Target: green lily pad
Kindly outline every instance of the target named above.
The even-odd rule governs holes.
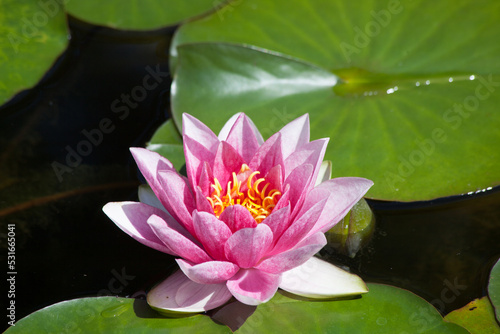
[[[500,328],[496,321],[494,311],[488,297],[484,297],[479,299],[474,300],[465,306],[446,315],[444,319],[449,322],[457,324],[467,329],[472,334],[500,334]]]
[[[153,136],[146,147],[148,149],[158,153],[169,160],[178,171],[185,165],[185,160],[183,148],[182,138],[171,118],[157,129]]]
[[[368,193],[368,197],[386,200],[414,201],[480,191],[500,184],[500,150],[499,114],[496,107],[500,104],[500,43],[493,43],[500,33],[500,3],[493,0],[482,0],[478,2],[445,0],[437,4],[422,0],[407,1],[277,0],[234,1],[226,9],[224,20],[214,14],[182,26],[176,35],[171,50],[174,66],[178,57],[176,88],[172,96],[176,120],[184,112],[189,112],[217,130],[235,112],[244,111],[268,134],[279,129],[282,124],[306,112],[310,114],[312,136],[332,138],[325,158],[333,161],[333,176],[361,176],[374,180],[375,184]],[[224,45],[218,42],[252,45],[272,51],[259,52],[248,48]],[[216,45],[188,45],[195,42],[210,42]]]
[[[5,0],[0,2],[0,105],[4,104],[16,94],[23,90],[31,88],[37,83],[54,63],[59,55],[65,50],[68,44],[68,31],[66,23],[66,18],[63,7],[56,1],[16,0]]]
[[[383,333],[440,333],[468,333],[465,329],[457,325],[445,322],[437,310],[423,299],[406,290],[379,284],[368,284],[369,293],[365,294],[359,299],[319,302],[321,301],[300,301],[278,294],[269,302],[258,306],[256,310],[236,333],[279,333],[283,332],[300,333],[330,333],[335,334],[346,333],[368,333],[372,334]]]
[[[499,323],[500,321],[500,260],[498,260],[494,266],[491,272],[490,277],[488,288],[488,292],[489,298],[494,308],[496,314],[496,318]]]
[[[67,9],[68,13],[82,20],[90,23],[109,27],[117,29],[132,30],[149,30],[156,29],[180,23],[182,21],[192,17],[198,16],[209,11],[217,9],[224,2],[217,0],[192,0],[188,1],[176,0],[131,0],[127,1],[119,0],[97,1],[99,0],[73,0],[67,3]]]
[[[346,176],[358,176],[368,178],[375,182],[366,197],[386,200],[415,201],[460,194],[490,188],[500,182],[500,149],[500,132],[496,131],[500,116],[495,110],[500,103],[500,94],[490,94],[500,83],[500,76],[455,77],[453,82],[435,77],[429,85],[419,79],[422,84],[419,88],[407,78],[391,83],[396,91],[390,94],[380,90],[383,84],[370,88],[372,96],[344,91],[361,89],[366,84],[351,84],[327,70],[286,56],[242,46],[216,43],[201,43],[178,46],[181,61],[176,71],[175,89],[172,95],[172,107],[178,127],[181,114],[186,111],[198,118],[217,132],[228,118],[236,112],[246,112],[262,131],[264,136],[268,136],[293,119],[305,113],[310,113],[312,134],[314,138],[331,137],[325,157],[333,163],[333,177]],[[481,108],[461,115],[450,110],[456,102],[469,109],[469,101],[479,102]],[[473,94],[478,91],[489,96],[482,102]]]
[[[126,298],[104,297],[85,298],[66,301],[52,305],[31,314],[17,322],[5,332],[6,334],[25,333],[166,333],[232,333],[226,326],[216,324],[207,316],[199,315],[187,318],[173,319],[163,318],[149,308],[146,301]]]

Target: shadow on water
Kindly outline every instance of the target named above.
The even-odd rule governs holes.
[[[143,296],[145,291],[172,269],[173,258],[142,245],[120,231],[100,210],[109,201],[137,200],[138,171],[127,149],[131,146],[143,146],[158,126],[168,118],[170,79],[168,72],[168,49],[173,29],[144,33],[124,32],[88,25],[70,18],[72,38],[69,48],[37,87],[21,94],[0,110],[0,176],[0,219],[3,225],[16,224],[16,319],[43,307],[63,300],[93,295]],[[444,314],[484,294],[488,272],[499,253],[500,190],[495,189],[485,194],[427,203],[403,204],[369,201],[377,217],[377,226],[372,241],[353,260],[334,255],[331,259],[346,264],[368,281],[383,282],[409,289],[430,301]],[[2,229],[2,261],[6,259],[5,229]]]

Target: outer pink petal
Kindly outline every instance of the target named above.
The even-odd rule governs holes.
[[[270,273],[279,274],[303,264],[328,243],[324,234],[320,232],[318,232],[299,243],[294,249],[272,256],[269,258],[264,260],[254,268]]]
[[[255,269],[242,269],[227,282],[227,287],[233,296],[242,303],[249,305],[257,305],[268,301],[273,297],[276,292],[281,280],[280,275],[271,274]]]
[[[246,115],[242,113],[237,119],[233,125],[227,137],[226,142],[230,144],[239,154],[245,161],[250,161],[253,156],[258,149],[261,144],[258,139],[257,134],[262,138],[253,123]]]
[[[174,220],[169,215],[162,210],[153,207],[146,204],[134,202],[113,202],[111,203],[107,203],[103,208],[103,210],[114,223],[121,229],[136,240],[149,247],[169,254],[176,255],[174,251],[170,249],[160,240],[147,223],[148,218],[152,215],[157,215],[161,217],[165,220]]]
[[[194,313],[199,313],[216,308],[226,303],[232,296],[225,284],[200,284],[192,281],[179,270],[155,287],[147,294],[147,303],[154,308],[158,309],[173,316]]]
[[[279,131],[282,136],[282,151],[284,159],[285,159],[292,153],[302,146],[308,143],[310,139],[310,133],[309,118],[308,114],[304,114],[304,115],[294,120],[286,125]]]
[[[301,240],[305,238],[308,233],[314,226],[323,211],[328,199],[324,198],[317,201],[314,205],[310,206],[308,210],[299,216],[298,216],[296,220],[291,223],[287,229],[279,239],[271,253],[273,254],[277,254],[295,247]]]
[[[241,170],[241,166],[246,162],[233,147],[226,142],[222,141],[219,145],[214,162],[213,169],[214,178],[217,178],[221,184],[224,191],[228,181],[232,180],[232,174],[233,172],[237,173]]]
[[[261,223],[269,226],[273,234],[273,243],[275,243],[280,237],[285,229],[289,226],[290,210],[290,204],[285,207],[277,210],[276,209]]]
[[[225,245],[225,253],[228,260],[235,263],[242,268],[250,268],[257,264],[260,259],[265,255],[272,244],[273,236],[270,228],[265,224],[260,224],[253,228],[248,228],[242,229],[234,233],[227,241]]]
[[[205,212],[199,212],[195,210],[193,213],[193,223],[195,232],[198,240],[203,244],[204,248],[211,256],[213,258],[217,260],[226,260],[224,249],[224,246],[227,240],[232,234],[230,228],[223,222],[218,219],[212,214]]]
[[[228,226],[233,233],[241,229],[246,228],[253,228],[257,226],[256,221],[247,209],[240,205],[234,205],[226,208],[222,213],[219,218],[222,221]]]
[[[309,231],[308,235],[311,235],[319,231],[326,232],[348,213],[348,212],[364,195],[373,184],[372,180],[354,177],[345,177],[332,179],[324,182],[315,188],[308,194],[304,203],[304,209],[323,198],[328,198],[323,211],[317,221],[313,228]]]
[[[219,140],[212,130],[203,123],[194,117],[186,113],[182,114],[182,134],[188,136],[201,144],[210,151],[214,152],[217,147]]]
[[[212,259],[190,234],[171,228],[163,219],[156,215],[152,215],[147,222],[159,239],[179,256],[194,263],[199,263],[208,261],[212,261]]]
[[[283,165],[283,159],[281,149],[281,133],[276,133],[268,139],[257,151],[248,165],[252,171],[260,171],[261,175],[266,175],[271,169],[273,167],[277,165]]]
[[[198,264],[194,264],[191,262],[181,259],[176,259],[176,260],[184,274],[193,281],[202,284],[211,284],[222,283],[233,277],[238,272],[239,268],[238,266],[230,262],[220,261],[211,261]]]
[[[292,155],[288,156],[284,162],[285,169],[284,174],[285,180],[289,176],[292,171],[298,166],[304,164],[311,164],[314,169],[312,180],[309,187],[304,191],[309,191],[313,187],[316,180],[318,176],[321,164],[323,160],[326,149],[329,140],[330,139],[326,138],[313,141],[302,146],[291,154]]]
[[[164,198],[164,204],[169,213],[179,222],[192,234],[194,231],[192,225],[192,212],[195,208],[195,201],[192,193],[185,179],[180,176],[177,172],[167,171],[160,171],[158,177],[158,178],[162,187],[162,198]]]
[[[149,185],[162,204],[165,206],[164,200],[162,197],[161,185],[157,177],[158,170],[171,171],[175,171],[175,169],[171,163],[166,159],[155,152],[153,152],[143,148],[129,148],[137,164],[139,169]]]

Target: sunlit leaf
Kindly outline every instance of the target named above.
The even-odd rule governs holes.
[[[500,33],[500,3],[494,0],[429,2],[425,0],[376,2],[370,0],[350,1],[335,0],[293,1],[248,0],[232,2],[221,12],[182,26],[176,35],[171,51],[177,71],[177,80],[173,94],[174,113],[177,120],[182,112],[189,112],[217,130],[229,116],[243,110],[269,135],[289,120],[306,112],[310,114],[313,137],[331,137],[325,158],[333,162],[333,176],[362,176],[376,181],[367,196],[385,200],[416,201],[485,190],[500,184],[500,149],[499,114],[496,107],[500,104],[500,43],[494,43]],[[248,48],[223,45],[187,45],[194,42],[221,42],[253,45],[273,51],[260,53]],[[308,63],[299,66],[290,56]]]

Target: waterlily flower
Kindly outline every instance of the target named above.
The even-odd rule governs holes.
[[[360,278],[313,256],[327,243],[324,233],[341,220],[373,184],[371,180],[355,177],[328,179],[321,167],[328,139],[310,141],[308,114],[291,122],[265,141],[254,124],[244,113],[233,116],[223,127],[218,136],[199,120],[187,114],[183,115],[183,137],[187,178],[179,174],[168,160],[158,154],[142,148],[130,148],[139,168],[149,185],[139,188],[139,202],[115,202],[105,205],[103,210],[123,231],[145,245],[176,257],[180,270],[152,289],[147,296],[149,304],[159,310],[182,313],[202,312],[222,305],[233,297],[246,305],[256,305],[270,300],[279,288],[308,298],[328,298],[366,293],[366,286]]]

